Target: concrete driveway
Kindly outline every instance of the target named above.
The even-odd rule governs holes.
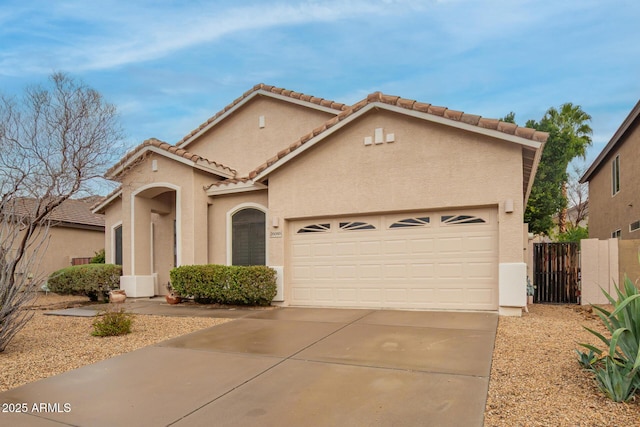
[[[0,394],[0,424],[15,426],[57,426],[61,425],[96,426],[132,425],[141,426],[298,426],[392,426],[482,426],[490,372],[491,359],[498,319],[496,313],[433,312],[300,308],[283,308],[269,311],[254,311],[239,319],[11,390]],[[6,413],[22,403],[26,403],[27,414]]]

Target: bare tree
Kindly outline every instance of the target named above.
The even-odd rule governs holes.
[[[101,178],[105,170],[122,152],[121,145],[123,137],[115,106],[106,102],[100,93],[63,73],[55,73],[50,78],[49,85],[28,87],[21,98],[0,97],[0,353],[32,316],[25,308],[35,295],[36,287],[46,278],[38,276],[38,265],[47,247],[52,212],[66,200],[75,195],[89,193],[93,182]]]
[[[573,165],[572,171],[568,174],[567,191],[567,197],[569,209],[571,212],[567,219],[573,228],[577,228],[588,216],[588,207],[589,203],[588,196],[588,186],[586,183],[582,184],[579,181],[585,170],[584,166]]]

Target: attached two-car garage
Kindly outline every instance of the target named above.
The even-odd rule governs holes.
[[[445,212],[418,212],[291,221],[288,230],[289,239],[291,304],[305,306],[357,307],[431,309],[495,310],[498,306],[498,229],[495,207]]]

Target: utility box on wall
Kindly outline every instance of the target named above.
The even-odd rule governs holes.
[[[518,308],[525,307],[527,303],[526,292],[526,274],[527,266],[523,261],[518,263],[501,263],[499,266],[499,304],[501,314],[512,314],[505,311],[509,308]]]

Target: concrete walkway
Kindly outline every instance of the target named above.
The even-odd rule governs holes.
[[[111,426],[122,425],[151,426],[299,426],[378,426],[482,426],[490,372],[491,359],[498,317],[493,313],[430,312],[300,308],[283,308],[263,311],[238,310],[238,319],[11,390],[0,394],[2,410],[24,404],[27,413],[0,413],[0,424],[14,426]]]

